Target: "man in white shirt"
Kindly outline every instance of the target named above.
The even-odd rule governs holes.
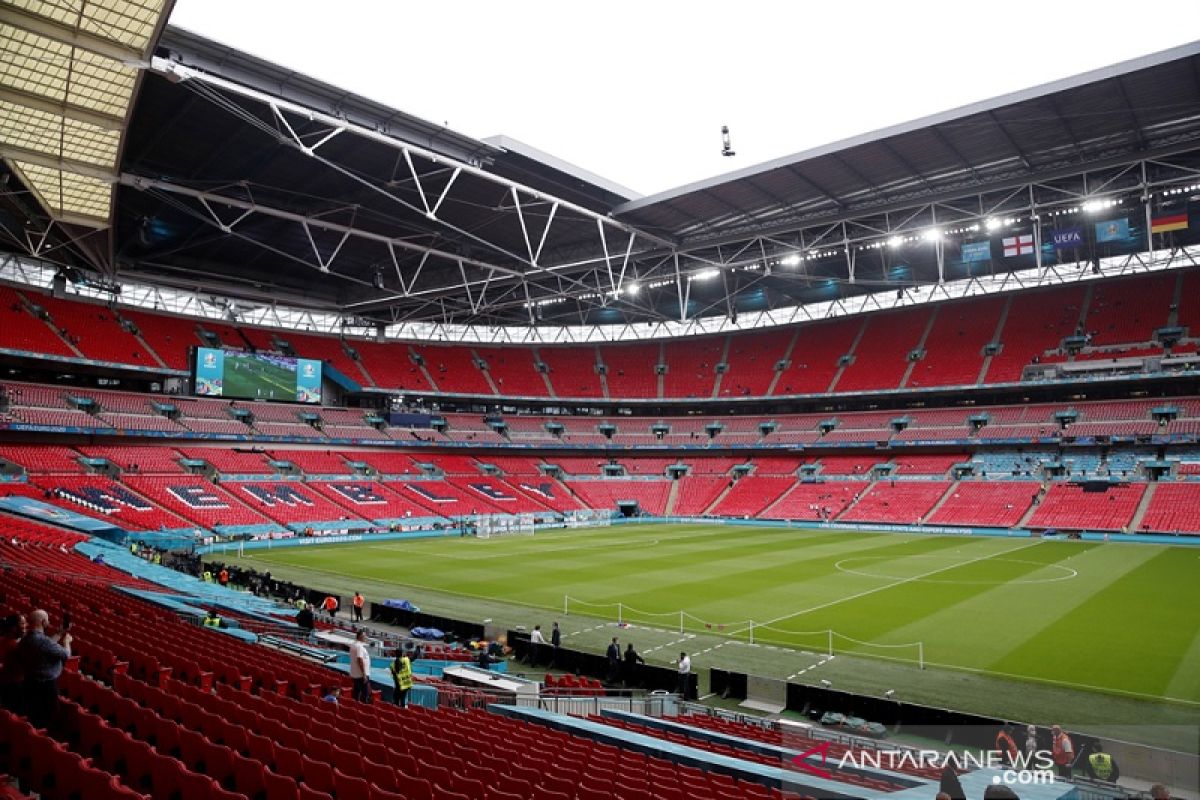
[[[530,637],[530,650],[529,657],[531,666],[536,666],[540,659],[545,643],[544,637],[540,629],[540,625],[535,625]]]
[[[352,699],[365,703],[370,703],[370,684],[369,680],[371,664],[370,656],[366,644],[366,632],[360,629],[356,635],[356,639],[350,648],[350,674],[353,682]]]
[[[689,656],[686,652],[681,652],[677,663],[678,673],[677,688],[676,692],[679,696],[681,700],[687,700],[690,687],[690,680],[691,664]]]

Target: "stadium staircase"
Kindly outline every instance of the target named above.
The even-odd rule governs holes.
[[[671,516],[675,514],[675,509],[680,491],[680,480],[673,480],[668,496],[664,512],[665,516]]]
[[[933,329],[941,311],[943,310],[944,306],[935,306],[914,349],[917,351],[924,352],[930,333]],[[900,388],[907,387],[910,379],[920,359],[916,360],[910,360],[899,384]]]
[[[790,365],[792,357],[800,332],[798,327],[792,334],[781,360],[785,364]],[[765,396],[772,396],[775,392],[779,382],[782,378],[785,370],[776,370],[765,393]],[[774,370],[774,364],[770,367]]]
[[[1003,307],[994,331],[989,341],[989,344],[1002,343],[1001,337],[1011,309],[1012,303],[1012,297],[1010,296],[1005,299]],[[982,385],[984,384],[994,356],[992,355],[986,355],[983,360],[981,367],[974,385]]]
[[[942,506],[946,503],[949,498],[953,496],[958,485],[958,481],[951,481],[942,495],[937,501],[921,519],[923,524],[933,517]]]
[[[551,398],[559,398],[552,383],[550,375],[548,371],[541,371],[540,375],[546,390],[547,396]],[[544,363],[538,348],[532,348],[531,353],[535,363]]]
[[[716,374],[711,398],[715,399],[720,397],[720,392],[726,373],[718,372]],[[728,365],[731,346],[731,337],[726,337],[718,364],[719,363]]]
[[[851,502],[837,514],[832,518],[839,521],[843,516],[851,511],[862,499],[868,495],[871,488],[875,485],[876,481],[870,481],[852,502]],[[944,497],[941,499],[944,501]]]
[[[497,395],[503,395],[498,389],[490,370],[489,369],[479,370],[482,374],[484,380],[489,387],[492,394]],[[470,348],[468,352],[472,358],[478,363],[483,359],[474,348]]]
[[[1016,528],[1026,528],[1034,515],[1040,507],[1042,501],[1044,501],[1045,496],[1045,492],[1040,492],[1041,496],[1038,503],[1031,503],[1029,507],[1016,524]],[[1041,487],[1045,490],[1045,484]]]
[[[434,391],[440,391],[432,375],[429,371],[426,364],[423,360],[418,366],[419,371]],[[413,358],[414,352],[411,347],[406,347],[405,349],[410,360]]]
[[[1157,483],[1151,482],[1147,486],[1145,491],[1135,511],[1129,526],[1129,531],[1136,533],[1141,527],[1144,518],[1152,503],[1155,494],[1158,487]]]
[[[731,481],[727,487],[721,491],[718,495],[701,513],[702,517],[712,514],[714,510],[721,505],[726,498],[734,489],[737,485],[739,481]]]
[[[863,321],[858,325],[856,333],[849,347],[843,355],[848,355],[853,358],[856,348],[866,333],[869,317],[864,317]],[[839,365],[839,366],[828,386],[824,391],[828,393],[834,393],[838,384],[844,373],[848,365]]]

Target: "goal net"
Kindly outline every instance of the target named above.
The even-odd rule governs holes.
[[[510,536],[517,535],[532,536],[535,532],[535,525],[534,518],[530,515],[487,515],[476,518],[473,523],[476,537],[480,539],[488,539],[498,536]]]

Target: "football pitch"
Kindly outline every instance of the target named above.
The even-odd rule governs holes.
[[[294,400],[296,393],[296,376],[295,371],[251,357],[226,359],[223,379],[225,396],[257,399]]]
[[[362,589],[370,599],[409,597],[433,613],[528,626],[561,620],[568,646],[600,649],[611,634],[635,641],[649,660],[664,663],[682,650],[692,651],[698,666],[713,666],[867,691],[898,687],[915,701],[1015,716],[1008,701],[1076,719],[1089,715],[1078,703],[1093,700],[1122,717],[1108,722],[1195,721],[1200,709],[1200,549],[1171,546],[708,525],[629,525],[487,539],[447,538],[246,551],[253,567],[344,593]],[[1062,709],[1045,708],[1049,697]]]

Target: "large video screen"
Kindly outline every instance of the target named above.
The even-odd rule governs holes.
[[[258,400],[271,400],[319,404],[321,400],[322,361],[261,353],[252,353],[229,349],[195,348],[194,384],[196,395]]]

